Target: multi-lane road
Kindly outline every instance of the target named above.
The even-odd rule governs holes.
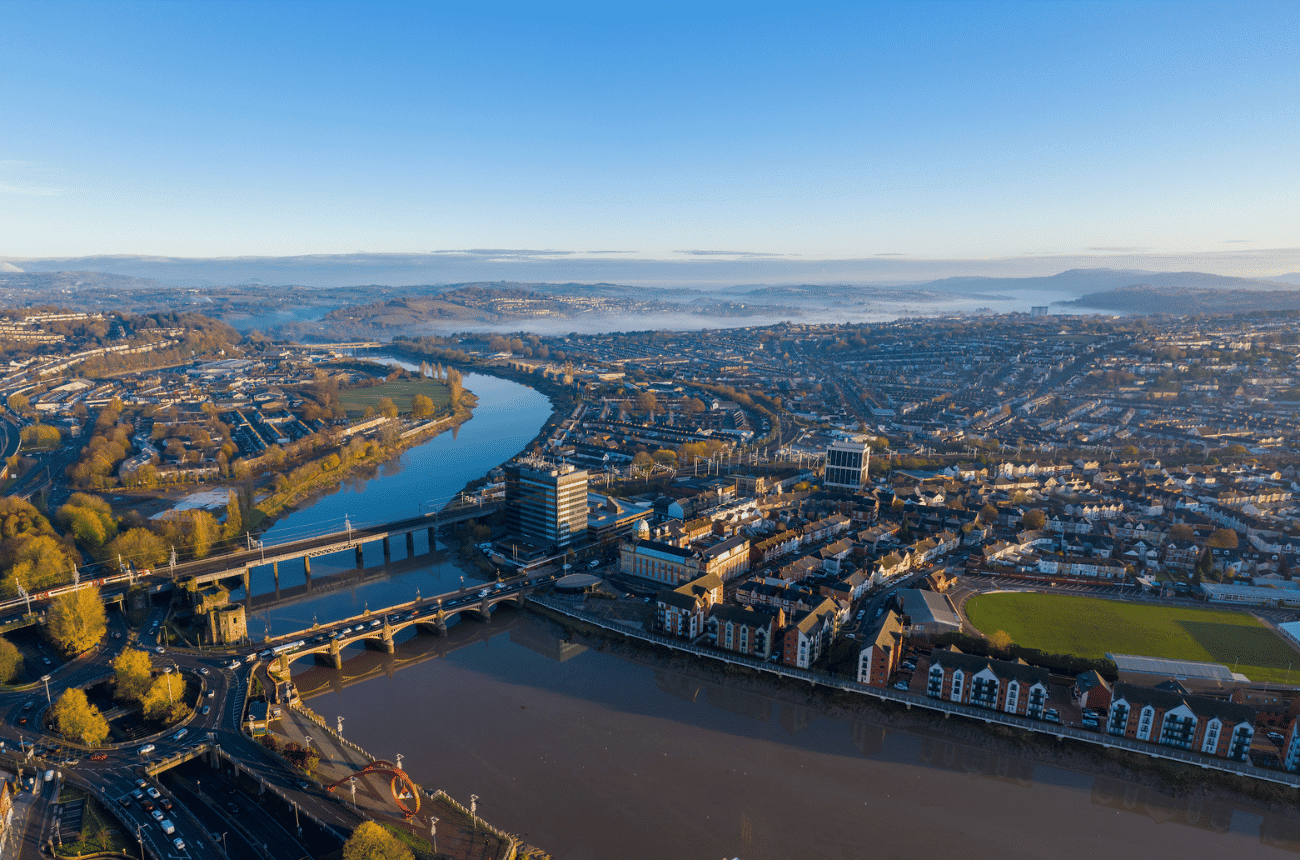
[[[238,762],[244,784],[257,783],[283,796],[286,812],[292,804],[317,819],[334,824],[341,838],[359,822],[354,813],[330,799],[239,730],[247,686],[255,665],[242,661],[233,669],[230,659],[187,649],[158,648],[150,639],[166,612],[159,606],[143,624],[140,645],[147,646],[155,667],[180,672],[200,686],[198,705],[189,720],[160,734],[105,748],[92,753],[65,745],[42,728],[51,705],[67,688],[89,686],[111,674],[111,661],[132,638],[120,616],[114,617],[107,636],[95,649],[51,671],[48,695],[44,686],[0,694],[0,753],[22,769],[25,777],[37,774],[37,796],[24,801],[3,857],[35,860],[52,834],[52,811],[61,782],[83,788],[112,810],[146,853],[158,860],[259,857],[292,860],[310,856],[295,826],[249,799],[228,773],[204,770],[202,776],[163,774],[161,782],[146,776],[145,765],[190,751],[202,744],[219,746],[223,755]],[[54,786],[43,782],[45,771],[55,771]],[[171,823],[165,828],[158,817]]]

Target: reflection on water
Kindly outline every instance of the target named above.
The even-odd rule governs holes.
[[[1106,857],[1209,858],[1250,851],[1251,857],[1292,856],[1300,849],[1300,823],[1260,805],[1207,798],[1176,798],[1124,779],[1062,769],[986,735],[975,725],[919,712],[884,712],[866,702],[853,713],[833,714],[815,705],[728,680],[704,665],[663,661],[642,654],[606,651],[603,641],[566,637],[560,628],[525,611],[505,608],[488,623],[468,618],[442,637],[422,632],[400,644],[395,655],[349,650],[342,673],[299,660],[293,677],[322,716],[345,715],[350,738],[380,757],[401,752],[417,780],[460,796],[475,793],[490,819],[565,858],[759,857],[901,857],[961,851],[967,857],[1092,857],[1103,844]]]
[[[483,477],[489,470],[517,454],[536,434],[551,413],[550,401],[539,392],[518,383],[480,374],[465,374],[464,385],[479,398],[472,417],[455,433],[447,432],[409,449],[368,476],[357,476],[303,508],[280,519],[264,536],[268,544],[364,525],[411,517],[437,509],[470,481]],[[251,576],[253,603],[248,632],[254,639],[296,631],[312,625],[360,614],[367,605],[378,608],[413,599],[418,591],[425,596],[456,590],[465,574],[444,552],[431,552],[426,531],[415,532],[413,554],[408,557],[404,539],[391,541],[392,562],[385,566],[380,542],[364,545],[365,577],[355,576],[355,557],[351,550],[311,559],[311,591],[302,562],[279,564],[278,572],[270,565],[253,566]],[[274,601],[277,591],[282,599],[268,606],[265,595]],[[239,600],[245,597],[240,589],[234,596]]]

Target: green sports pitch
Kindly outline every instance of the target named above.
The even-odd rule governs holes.
[[[1109,653],[1221,663],[1257,681],[1283,682],[1300,676],[1300,655],[1267,626],[1245,612],[1168,606],[1029,592],[1002,592],[972,596],[964,606],[969,621],[986,636],[1004,629],[1018,645],[1051,653],[1100,658]]]

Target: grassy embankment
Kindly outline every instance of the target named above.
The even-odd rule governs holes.
[[[1133,603],[1063,595],[1027,593],[995,593],[971,597],[964,606],[969,620],[986,636],[1004,629],[1018,645],[1053,653],[1099,658],[1109,653],[1221,663],[1256,681],[1285,682],[1293,664],[1300,670],[1300,662],[1295,651],[1261,621],[1243,612]]]
[[[348,458],[346,448],[340,450],[337,465],[332,468],[324,468],[325,457],[314,462],[318,468],[308,470],[308,474],[271,493],[255,506],[249,518],[248,527],[256,527],[280,514],[307,497],[337,485],[350,475],[365,468],[378,466],[425,438],[425,434],[418,434],[389,442],[376,441],[368,446],[362,454]],[[386,383],[363,389],[348,390],[340,393],[340,400],[351,415],[353,409],[358,416],[366,406],[376,404],[384,397],[392,398],[400,413],[409,417],[411,398],[416,394],[424,394],[433,399],[435,408],[444,408],[450,404],[450,392],[446,385],[429,380]],[[434,433],[470,418],[477,399],[465,390],[450,416],[444,414],[437,419],[440,423]]]
[[[378,410],[380,400],[386,397],[392,400],[402,416],[409,417],[412,411],[412,398],[418,394],[428,396],[432,401],[435,409],[444,409],[450,402],[450,392],[448,386],[440,382],[429,379],[422,380],[398,380],[364,388],[348,389],[339,392],[339,401],[347,410],[350,418],[359,417],[367,407]]]

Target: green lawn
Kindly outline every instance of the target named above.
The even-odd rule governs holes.
[[[1221,663],[1257,681],[1284,681],[1291,675],[1300,680],[1300,656],[1263,623],[1243,612],[1150,605],[1083,597],[1029,593],[995,593],[971,597],[964,606],[969,620],[985,635],[1004,629],[1017,644],[1051,653],[1071,654],[1089,658],[1102,658],[1105,652]]]
[[[436,410],[448,405],[450,401],[450,392],[445,384],[431,380],[402,380],[393,382],[388,382],[372,387],[344,390],[339,393],[340,401],[352,416],[359,415],[368,407],[377,408],[379,401],[385,397],[391,398],[401,414],[408,414],[411,410],[411,399],[416,394],[423,394],[431,398]]]

